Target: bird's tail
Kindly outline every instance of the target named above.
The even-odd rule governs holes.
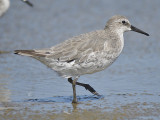
[[[27,56],[33,56],[35,52],[34,50],[15,50],[14,53],[15,54]]]

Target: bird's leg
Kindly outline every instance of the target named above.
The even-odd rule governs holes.
[[[77,103],[76,90],[76,83],[78,79],[79,78],[75,78],[72,83],[73,93],[73,99],[72,103]]]
[[[90,91],[92,94],[100,96],[99,95],[94,89],[95,88],[93,88],[88,84],[87,84],[76,82],[76,86],[77,85],[85,87],[85,89]],[[73,83],[73,82],[72,78],[68,78],[68,80],[72,85]]]

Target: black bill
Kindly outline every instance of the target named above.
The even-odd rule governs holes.
[[[22,1],[29,5],[29,6],[33,7],[33,5],[30,1],[26,0],[20,0]]]
[[[149,34],[135,27],[131,25],[131,30],[145,35],[148,36],[149,36]]]

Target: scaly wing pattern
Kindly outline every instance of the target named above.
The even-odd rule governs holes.
[[[48,59],[49,58],[56,61],[67,62],[73,61],[74,60],[77,62],[84,62],[87,57],[88,57],[89,53],[93,52],[102,51],[100,50],[104,49],[104,42],[106,41],[106,37],[107,38],[104,30],[100,30],[92,32],[86,34],[82,34],[78,36],[71,38],[70,39],[65,41],[62,43],[52,47],[48,49],[36,50],[16,50],[15,53],[18,54],[32,57],[43,62],[44,59]],[[105,34],[102,34],[103,33]]]

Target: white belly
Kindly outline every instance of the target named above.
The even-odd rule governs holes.
[[[114,62],[119,55],[118,53],[116,54],[114,53],[110,54],[104,53],[100,52],[102,53],[91,53],[88,57],[87,59],[82,62],[77,62],[73,61],[69,63],[65,62],[54,62],[50,64],[51,68],[54,70],[60,75],[66,78],[80,76],[80,75],[89,74],[104,70],[106,68]]]

